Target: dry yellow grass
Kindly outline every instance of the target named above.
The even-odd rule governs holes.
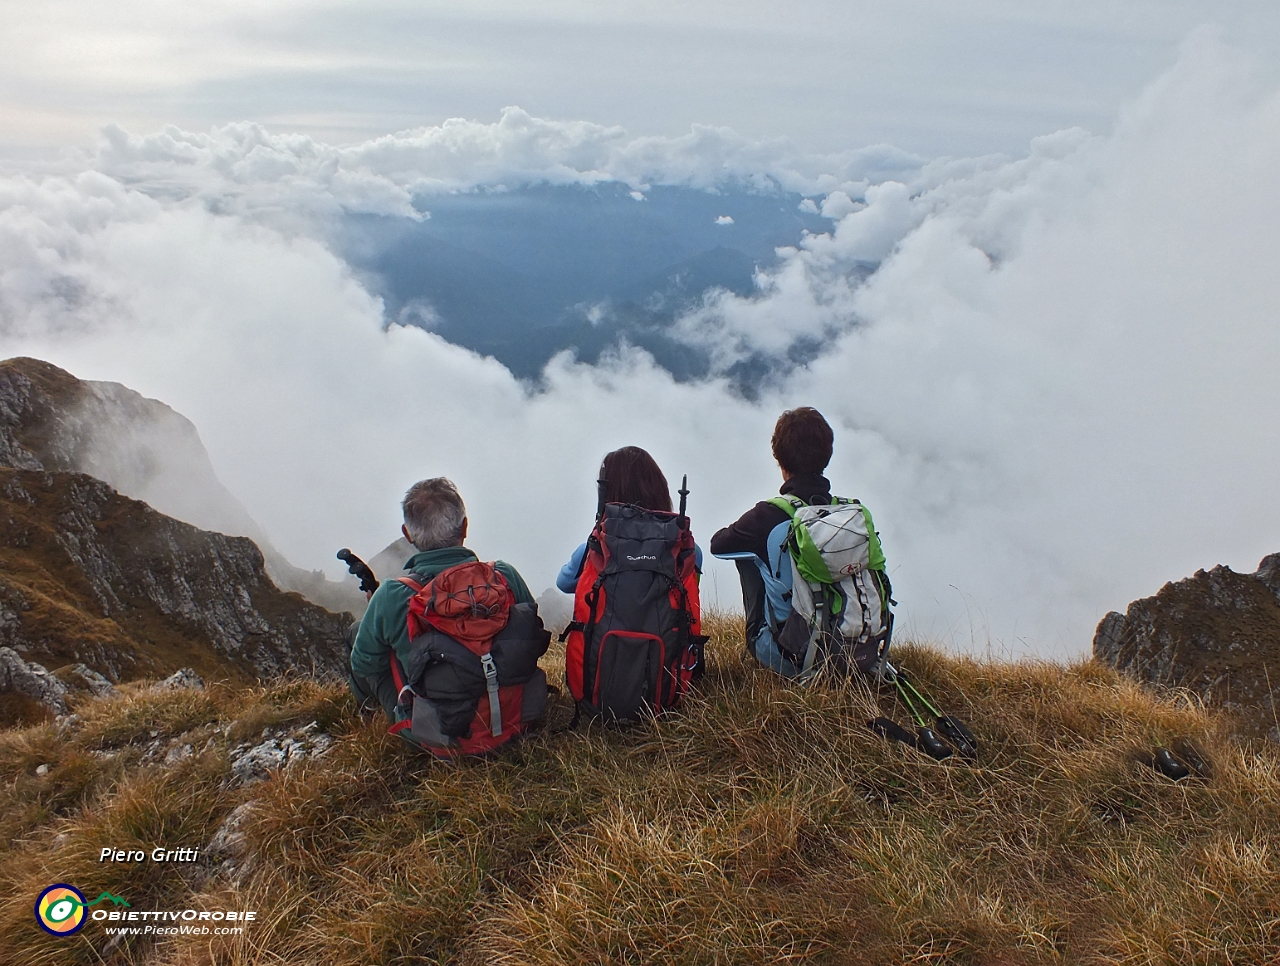
[[[0,930],[0,960],[15,963],[259,964],[272,963],[653,964],[657,963],[1260,964],[1280,962],[1280,758],[1276,747],[1236,736],[1230,719],[1178,696],[1160,698],[1094,665],[1006,664],[947,657],[926,647],[896,647],[899,661],[975,728],[984,746],[977,761],[935,761],[872,735],[865,721],[893,705],[858,682],[801,690],[742,662],[739,621],[711,618],[710,673],[682,714],[630,729],[559,730],[570,710],[562,700],[547,729],[493,759],[441,765],[385,736],[382,724],[358,719],[341,687],[300,680],[265,688],[134,694],[80,708],[81,723],[61,735],[50,725],[0,733],[0,840]],[[129,940],[106,952],[98,923],[65,940],[41,934],[30,909],[40,888],[57,881],[124,893],[136,908],[255,908],[261,917],[240,936]],[[100,847],[203,846],[237,804],[256,803],[244,825],[251,867],[240,882],[178,866],[111,867],[97,862]],[[228,783],[228,747],[266,727],[316,720],[340,740],[328,754],[245,788]],[[1212,779],[1171,782],[1136,759],[1179,738],[1194,739],[1213,766]],[[175,767],[141,762],[151,731],[192,743],[198,753]]]

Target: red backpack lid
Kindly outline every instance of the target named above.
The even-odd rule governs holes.
[[[423,586],[406,578],[400,579],[417,591],[409,603],[410,636],[415,638],[425,624],[434,627],[477,653],[487,652],[489,642],[508,622],[515,597],[505,578],[491,562],[472,561],[445,569]]]

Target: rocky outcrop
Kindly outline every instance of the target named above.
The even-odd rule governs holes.
[[[67,688],[59,679],[40,664],[26,661],[10,647],[0,647],[0,692],[19,696],[56,714],[64,714],[68,712],[66,700]]]
[[[62,679],[70,685],[72,689],[87,692],[95,697],[114,697],[120,693],[105,676],[81,663],[73,666],[65,671],[62,675]]]
[[[0,465],[20,469],[86,473],[106,482],[121,493],[147,503],[160,512],[208,530],[251,538],[262,548],[267,574],[282,588],[300,593],[330,610],[362,613],[366,601],[353,584],[327,581],[323,573],[294,568],[266,539],[263,531],[234,496],[219,481],[194,425],[168,406],[116,383],[84,381],[49,363],[28,357],[0,361]]]
[[[204,851],[207,860],[213,864],[217,874],[227,879],[234,887],[238,887],[247,875],[253,871],[255,865],[254,856],[247,839],[245,826],[250,824],[260,805],[255,799],[241,803],[231,812],[214,833]]]
[[[314,722],[299,728],[269,728],[264,730],[259,743],[242,743],[229,751],[232,774],[239,783],[248,784],[269,778],[272,773],[292,766],[305,759],[322,757],[334,744],[334,739],[319,728],[318,723]]]
[[[82,474],[0,469],[0,643],[23,661],[55,669],[78,664],[114,683],[138,677],[161,677],[185,666],[207,678],[265,678],[292,670],[339,675],[345,666],[344,633],[350,621],[279,589],[265,575],[262,554],[250,539],[205,531],[160,514],[146,504],[120,495],[104,482]]]
[[[1094,658],[1152,685],[1189,688],[1212,702],[1233,710],[1261,732],[1277,731],[1277,692],[1280,688],[1280,553],[1263,558],[1256,574],[1239,574],[1222,565],[1181,581],[1168,583],[1153,597],[1131,602],[1125,614],[1110,612],[1098,625],[1093,644]]]
[[[203,679],[190,668],[181,668],[168,677],[152,686],[152,691],[193,690],[203,690],[205,686]]]

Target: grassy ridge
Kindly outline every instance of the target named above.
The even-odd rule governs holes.
[[[674,963],[1268,963],[1280,957],[1280,761],[1277,748],[1236,737],[1229,719],[1178,696],[1159,698],[1095,665],[1005,664],[950,658],[924,647],[895,648],[899,660],[973,725],[984,745],[978,762],[937,762],[873,736],[864,723],[892,705],[859,684],[799,690],[740,660],[741,622],[713,618],[710,669],[700,693],[680,716],[624,731],[596,728],[560,733],[569,708],[560,705],[548,730],[493,760],[440,765],[386,737],[380,724],[358,719],[340,687],[298,680],[263,689],[212,688],[203,693],[138,691],[80,708],[81,721],[60,737],[54,725],[0,733],[0,844],[0,922],[0,960],[33,964],[119,962],[169,964],[458,962],[523,964]],[[253,908],[261,918],[241,936],[131,942],[108,951],[97,923],[67,940],[42,935],[30,907],[41,888],[56,881],[125,893],[135,908]],[[228,747],[268,726],[315,721],[341,739],[328,754],[245,788],[228,783]],[[97,863],[100,847],[204,846],[232,809],[249,800],[246,851],[234,874],[149,864],[115,868]],[[1213,765],[1212,779],[1171,782],[1135,759],[1155,745],[1193,738]],[[152,732],[191,743],[198,753],[173,767],[141,763]]]

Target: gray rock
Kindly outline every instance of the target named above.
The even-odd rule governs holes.
[[[268,778],[272,773],[291,766],[304,759],[321,757],[333,746],[334,740],[331,736],[318,730],[318,724],[314,722],[290,733],[268,729],[264,733],[265,740],[255,745],[242,745],[233,750],[230,757],[233,776],[240,784],[248,784]]]
[[[251,800],[236,807],[220,824],[204,850],[207,856],[217,859],[242,858],[246,850],[246,838],[242,828],[246,820],[250,817],[256,806],[256,801]]]
[[[26,661],[9,647],[0,647],[0,692],[14,692],[35,700],[55,714],[67,714],[69,710],[66,702],[67,688],[61,681],[40,664]]]
[[[1280,552],[1263,558],[1254,576],[1261,581],[1280,599]]]
[[[108,678],[81,663],[74,666],[66,672],[66,676],[72,679],[72,683],[77,683],[89,691],[96,697],[114,697],[120,693]]]
[[[16,649],[27,649],[21,641],[20,632],[22,623],[20,611],[29,610],[30,606],[21,592],[0,581],[0,645],[7,646]]]
[[[290,753],[295,748],[302,749],[294,742],[269,740],[240,752],[232,760],[231,767],[233,775],[242,783],[246,784],[267,779],[272,772],[280,770],[290,760]]]
[[[241,883],[254,866],[254,858],[250,853],[244,826],[252,817],[257,807],[256,800],[250,800],[236,807],[221,823],[204,849],[204,858],[215,867],[211,872],[229,880],[233,886]]]
[[[194,748],[192,744],[174,744],[166,754],[164,760],[164,764],[169,765],[177,764],[191,757],[194,753]]]
[[[182,668],[167,678],[155,684],[152,689],[158,691],[188,689],[203,690],[205,686],[204,682],[192,668]]]

